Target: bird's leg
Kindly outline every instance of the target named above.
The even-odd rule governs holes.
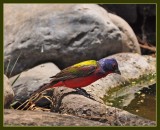
[[[51,110],[50,108],[51,112],[54,112],[57,113],[61,111],[59,109],[62,101],[61,100],[61,96],[63,95],[57,95],[55,91],[54,89],[53,93],[52,98]]]
[[[58,100],[57,97],[52,96],[52,101],[51,108],[51,112],[58,112],[58,109],[57,104]]]

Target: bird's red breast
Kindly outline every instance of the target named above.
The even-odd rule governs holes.
[[[70,88],[79,88],[87,86],[99,79],[103,77],[104,77],[110,73],[112,73],[110,71],[108,72],[107,73],[103,75],[99,75],[95,73],[89,76],[76,78],[63,81],[60,81],[52,86],[51,87],[51,88],[56,87],[64,86]]]

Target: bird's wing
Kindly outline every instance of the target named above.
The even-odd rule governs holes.
[[[98,66],[98,65],[97,61],[93,60],[87,60],[89,61],[85,61],[74,65],[67,68],[63,70],[59,73],[52,77],[51,76],[52,80],[50,81],[61,81],[75,78],[88,76],[89,75],[93,73],[94,73]]]

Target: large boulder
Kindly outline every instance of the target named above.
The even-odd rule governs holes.
[[[9,81],[7,77],[4,75],[4,82],[3,86],[4,90],[4,106],[5,108],[9,108],[10,105],[13,100],[14,96],[14,93],[11,86]]]
[[[75,63],[89,59],[99,59],[108,55],[120,52],[135,52],[140,53],[140,49],[137,41],[133,37],[129,37],[129,35],[136,35],[130,31],[131,34],[127,34],[123,32],[124,28],[130,28],[128,24],[123,26],[120,28],[115,24],[114,20],[110,16],[104,9],[97,5],[91,4],[5,4],[4,7],[4,62],[5,70],[10,61],[9,72],[10,72],[13,66],[12,65],[18,60],[13,71],[11,76],[21,72],[38,64],[46,62],[51,61],[58,65],[58,67],[63,68],[71,65]],[[119,18],[118,21],[120,24],[123,20]],[[134,50],[131,46],[135,46]],[[128,43],[131,44],[128,47]]]

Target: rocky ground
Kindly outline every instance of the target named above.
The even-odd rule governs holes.
[[[151,76],[156,74],[156,58],[148,55],[141,55],[141,48],[136,36],[129,24],[131,21],[126,21],[117,15],[107,11],[98,5],[90,4],[79,4],[75,5],[71,4],[63,4],[59,5],[51,4],[22,4],[21,5],[4,4],[4,66],[5,70],[4,81],[4,125],[9,126],[15,125],[22,126],[118,126],[151,126],[156,125],[156,121],[152,121],[107,104],[104,98],[109,97],[111,92],[116,90],[119,95],[116,94],[116,98],[118,96],[127,95],[128,103],[134,98],[134,94],[144,87],[144,86],[128,89],[122,92],[118,90],[127,86],[127,83],[134,82],[143,77]],[[29,110],[24,111],[20,110],[15,110],[20,104],[29,99],[33,92],[40,88],[50,81],[50,77],[56,74],[66,67],[75,63],[89,59],[97,60],[105,57],[108,58],[115,58],[118,62],[119,68],[122,75],[113,74],[109,75],[104,78],[99,80],[84,88],[88,94],[92,95],[92,98],[86,97],[78,93],[74,90],[62,86],[53,90],[48,90],[44,95],[40,95],[40,100],[34,103],[29,107],[22,106],[20,109],[24,108]],[[49,96],[50,101],[43,96]],[[152,81],[148,86],[156,83]],[[137,6],[133,6],[133,10],[138,7]],[[133,18],[137,20],[133,12]]]
[[[107,126],[107,124],[105,124],[98,122],[85,119],[84,119],[77,117],[69,115],[57,114],[57,113],[39,112],[29,111],[25,111],[11,110],[8,109],[4,110],[5,117],[4,120],[4,125],[10,126],[14,125],[23,126]]]

